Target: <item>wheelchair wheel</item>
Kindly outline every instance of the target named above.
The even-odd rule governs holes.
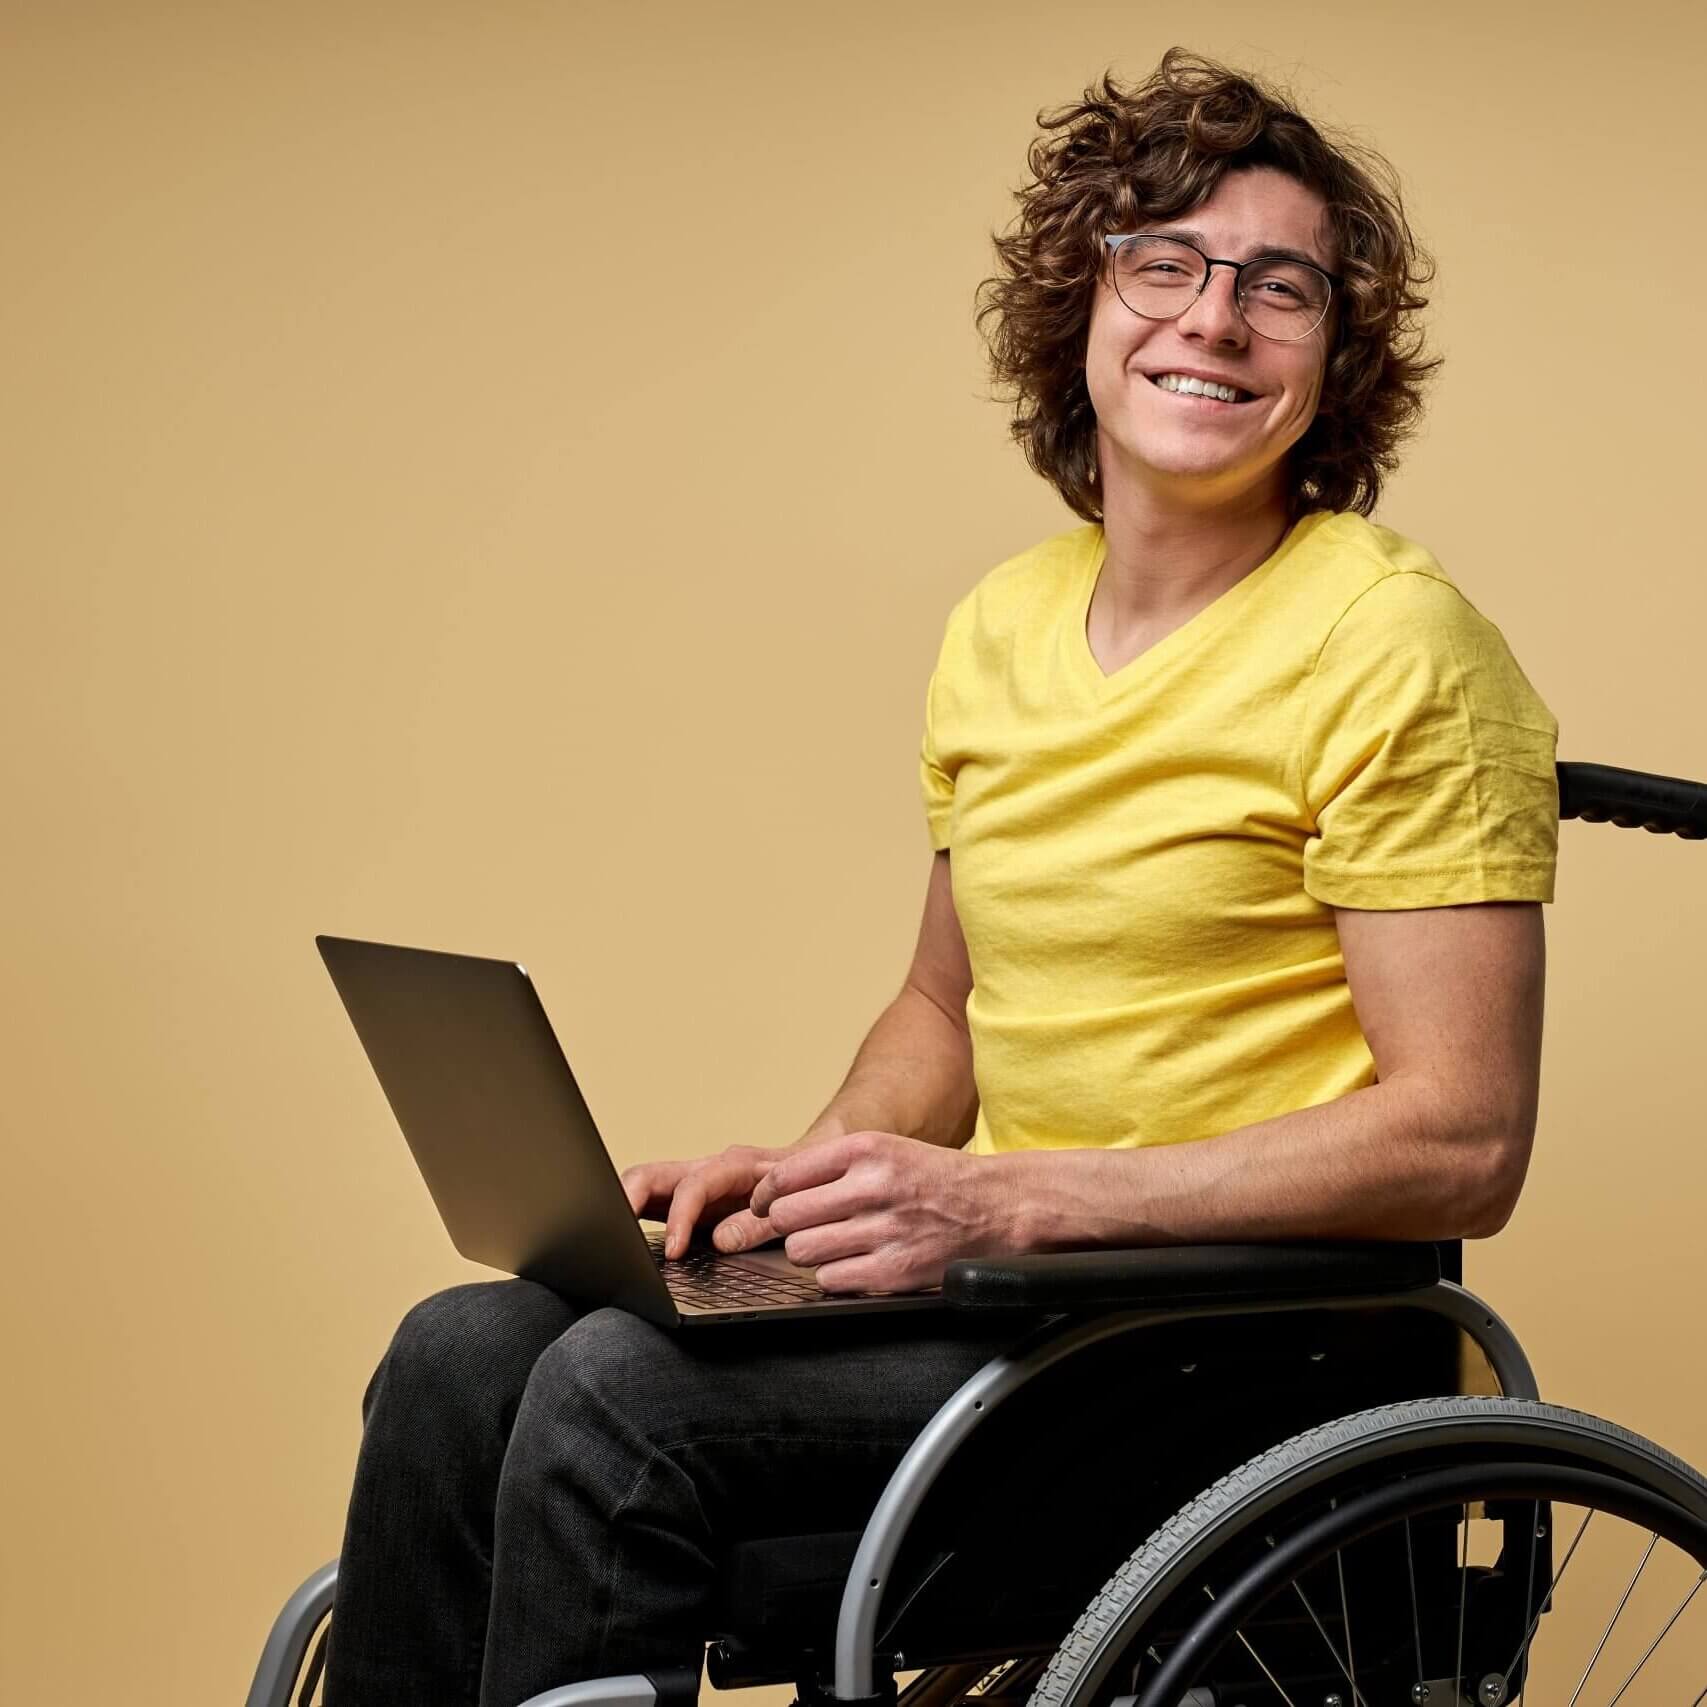
[[[1087,1608],[1037,1684],[1030,1707],[1504,1707],[1524,1694],[1565,1707],[1635,1707],[1646,1701],[1701,1707],[1707,1683],[1707,1539],[1707,1480],[1664,1450],[1622,1428],[1584,1414],[1522,1399],[1455,1397],[1387,1405],[1308,1430],[1233,1470],[1156,1531]]]

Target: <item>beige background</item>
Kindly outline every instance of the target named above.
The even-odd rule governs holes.
[[[1561,756],[1707,776],[1700,682],[1707,563],[1692,532],[1704,390],[1699,66],[1707,36],[1696,8],[1358,4],[1074,5],[162,4],[9,5],[0,52],[4,243],[4,600],[6,1402],[0,1700],[51,1707],[115,1686],[134,1707],[237,1700],[284,1593],[337,1548],[364,1380],[411,1300],[478,1272],[452,1253],[310,941],[325,930],[525,959],[621,1159],[795,1137],[903,971],[929,861],[914,777],[923,686],[949,604],[993,562],[1072,522],[1011,449],[984,385],[969,309],[1040,108],[1070,98],[1107,64],[1138,75],[1175,39],[1291,78],[1320,118],[1353,125],[1396,159],[1443,273],[1434,320],[1450,366],[1382,519],[1424,541],[1497,624],[1562,724]],[[1519,1328],[1550,1396],[1613,1416],[1707,1462],[1696,1327],[1703,1129],[1699,1071],[1707,861],[1700,846],[1572,824],[1563,828],[1538,1158],[1516,1222],[1469,1257],[1470,1274]]]

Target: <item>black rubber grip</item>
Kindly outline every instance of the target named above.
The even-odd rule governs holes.
[[[1162,1307],[1207,1303],[1247,1303],[1270,1299],[1331,1299],[1418,1290],[1436,1284],[1441,1278],[1439,1247],[1427,1242],[1239,1244],[1109,1250],[956,1261],[946,1267],[943,1297],[960,1308],[1059,1311]]]
[[[656,1707],[696,1707],[700,1678],[699,1669],[677,1668],[654,1669],[643,1674],[652,1685],[656,1695]]]
[[[1610,822],[1622,828],[1641,827],[1653,833],[1674,834],[1686,839],[1707,839],[1707,783],[1586,762],[1561,762],[1557,764],[1561,819],[1580,819],[1587,822]]]

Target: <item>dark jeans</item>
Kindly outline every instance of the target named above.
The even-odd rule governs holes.
[[[364,1430],[340,1564],[326,1679],[328,1707],[513,1707],[553,1685],[671,1665],[697,1667],[713,1622],[721,1559],[738,1539],[861,1528],[903,1450],[952,1391],[1020,1330],[907,1313],[830,1322],[756,1324],[674,1336],[616,1309],[577,1313],[554,1293],[524,1280],[461,1285],[427,1299],[407,1314],[364,1395]]]

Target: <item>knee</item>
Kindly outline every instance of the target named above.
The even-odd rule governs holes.
[[[660,1329],[619,1309],[601,1309],[577,1321],[540,1354],[530,1371],[514,1431],[525,1455],[529,1442],[562,1446],[574,1441],[583,1453],[598,1442],[619,1450],[644,1450],[662,1443],[676,1425],[696,1386],[677,1340]]]
[[[403,1318],[363,1397],[364,1418],[379,1401],[419,1406],[480,1393],[508,1392],[512,1407],[519,1397],[535,1360],[573,1318],[572,1310],[548,1290],[525,1280],[465,1283],[436,1293],[414,1305]]]

